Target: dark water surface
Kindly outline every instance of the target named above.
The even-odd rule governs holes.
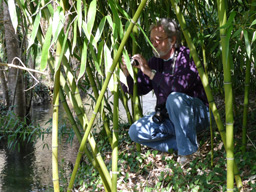
[[[0,146],[0,192],[22,192],[53,191],[52,184],[52,174],[51,165],[52,161],[51,146],[51,135],[44,134],[44,140],[39,139],[35,142],[34,146],[31,144],[25,144],[18,149],[6,149],[7,142],[1,141]],[[35,125],[39,125],[44,128],[52,126],[48,122],[52,118],[52,114],[51,105],[44,105],[40,106],[34,107],[31,113],[31,118]],[[61,159],[65,158],[66,164],[73,162],[77,152],[78,144],[77,142],[73,142],[72,146],[64,141],[64,142],[59,143],[59,153],[58,155],[61,163]],[[66,118],[61,115],[64,113],[60,113],[60,119]],[[59,124],[61,126],[61,120]]]
[[[20,152],[17,149],[13,150],[8,150],[6,147],[7,144],[3,142],[0,142],[0,192],[37,192],[41,191],[48,192],[53,192],[52,183],[52,167],[51,139],[51,135],[45,135],[43,142],[41,139],[36,141],[34,146],[30,144],[20,148]],[[70,143],[63,142],[59,142],[58,150],[59,165],[65,168],[63,169],[69,170],[64,167],[74,163],[76,158],[77,152],[79,147],[79,143],[75,139],[71,146]],[[51,126],[51,124],[47,123],[52,117],[52,107],[50,104],[41,106],[33,107],[31,114],[32,119],[35,125],[39,124],[42,128],[47,128]],[[144,114],[148,113],[154,109],[155,99],[150,92],[143,100],[143,106]],[[60,112],[60,119],[59,126],[61,126],[63,122],[63,119],[66,119],[65,114],[61,109]],[[120,115],[122,119],[125,119],[125,112],[120,103]],[[70,172],[67,172],[66,175],[70,175]],[[61,160],[65,159],[65,161]],[[61,183],[61,176],[60,181]]]

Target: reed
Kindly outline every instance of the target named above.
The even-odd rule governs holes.
[[[182,14],[178,5],[175,1],[176,0],[171,0],[172,5],[174,8],[179,22],[189,48],[191,52],[191,56],[192,56],[195,63],[198,71],[208,99],[209,103],[209,105],[212,111],[218,128],[221,136],[221,138],[224,144],[225,149],[227,150],[231,142],[233,141],[232,138],[229,141],[229,145],[227,145],[226,137],[226,133],[218,111],[215,103],[213,97],[209,84],[207,76],[204,71],[200,61],[197,54],[196,49],[193,42],[192,42],[190,33],[187,31],[186,22],[183,15]],[[235,176],[237,186],[239,190],[242,188],[242,183],[240,175],[238,174],[238,170],[237,166],[234,161],[233,164],[234,162],[233,168]],[[228,113],[227,113],[227,114],[231,115]]]
[[[145,6],[146,0],[143,0],[140,5],[132,20],[133,20],[130,24],[123,39],[122,40],[117,52],[116,56],[113,61],[113,63],[110,68],[105,81],[104,82],[103,86],[98,99],[95,106],[93,114],[86,130],[84,135],[79,149],[79,153],[77,154],[76,163],[74,167],[69,185],[69,190],[71,189],[74,183],[75,176],[79,166],[80,161],[82,156],[80,152],[82,152],[83,151],[89,135],[93,124],[100,106],[101,102],[103,98],[104,93],[106,90],[111,77],[121,55],[125,44],[131,32],[134,25],[134,23],[133,22],[137,22],[139,16],[144,6]]]

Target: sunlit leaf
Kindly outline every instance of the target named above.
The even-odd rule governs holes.
[[[17,31],[18,21],[16,10],[15,1],[13,0],[8,0],[8,6],[9,12],[11,19],[12,24],[16,34]]]
[[[77,28],[78,22],[77,17],[75,21],[74,20],[73,31],[73,35],[72,48],[71,53],[73,53],[75,47],[77,42]]]
[[[102,73],[100,69],[98,59],[96,53],[95,55],[95,50],[94,50],[92,45],[90,44],[89,46],[90,52],[92,56],[92,60],[95,67],[99,74],[102,75]]]
[[[46,66],[47,66],[47,62],[48,58],[49,50],[51,42],[52,29],[52,25],[51,23],[48,29],[46,34],[45,39],[42,50],[41,61],[40,68],[42,71],[45,70]]]
[[[133,79],[134,77],[134,75],[131,63],[129,54],[128,53],[126,49],[124,49],[123,54],[124,61],[126,64],[127,69],[128,69],[129,73]]]
[[[105,43],[104,48],[104,56],[105,72],[106,76],[108,75],[110,71],[109,71],[111,66],[113,62],[112,56],[111,55],[111,51]],[[113,74],[110,80],[108,85],[108,89],[111,91],[114,91],[114,85]]]
[[[94,49],[97,49],[97,45],[96,45],[99,40],[101,37],[102,33],[104,30],[106,20],[106,16],[105,18],[104,16],[100,23],[95,35],[95,36],[92,41],[92,45],[96,48]]]
[[[83,45],[82,54],[81,61],[80,70],[77,81],[78,82],[80,78],[84,75],[86,67],[87,59],[87,48],[88,50],[87,46],[87,42],[85,39]]]
[[[57,65],[56,67],[55,65],[55,70],[56,72],[59,68],[62,61],[63,55],[68,52],[69,52],[68,47],[66,43],[67,43],[67,40],[70,28],[72,24],[73,23],[70,23],[67,30],[66,30],[65,35],[64,37],[64,32],[63,28],[59,36],[59,41],[62,45],[60,46],[62,47],[61,52],[58,59],[59,59]]]
[[[248,36],[248,32],[245,30],[243,30],[244,34],[245,45],[247,56],[248,54],[248,58],[250,58],[251,54],[251,47]]]
[[[30,37],[28,46],[27,50],[29,49],[32,44],[34,44],[34,41],[36,36],[38,32],[39,24],[40,24],[41,12],[39,12],[36,16],[36,17],[34,21],[32,30],[31,37]]]
[[[254,25],[256,24],[256,19],[251,23],[250,28]]]
[[[104,41],[102,41],[99,43],[98,50],[97,58],[98,62],[98,66],[95,65],[96,69],[99,71],[101,71],[100,68],[102,64],[103,50],[104,45]]]
[[[53,24],[52,33],[53,35],[52,44],[56,43],[57,40],[61,30],[63,29],[65,17],[64,14],[63,9],[59,6],[57,9],[57,11],[55,11],[53,19]]]
[[[91,32],[94,25],[95,18],[96,14],[96,4],[97,6],[96,0],[93,0],[90,4],[88,11],[87,18],[87,31],[89,36],[91,36]],[[91,38],[87,37],[89,41],[89,39]]]
[[[78,25],[78,29],[81,35],[82,23],[82,11],[81,4],[81,0],[77,0],[77,13]]]
[[[253,44],[256,38],[256,32],[254,30],[253,35],[251,45]]]

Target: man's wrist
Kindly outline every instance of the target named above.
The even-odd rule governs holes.
[[[150,80],[154,80],[153,79],[156,73],[156,70],[152,69],[154,70],[151,70],[151,72],[150,77],[149,75]]]

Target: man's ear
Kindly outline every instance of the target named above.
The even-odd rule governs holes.
[[[173,36],[172,39],[172,44],[174,45],[176,42],[177,37],[175,36]]]

